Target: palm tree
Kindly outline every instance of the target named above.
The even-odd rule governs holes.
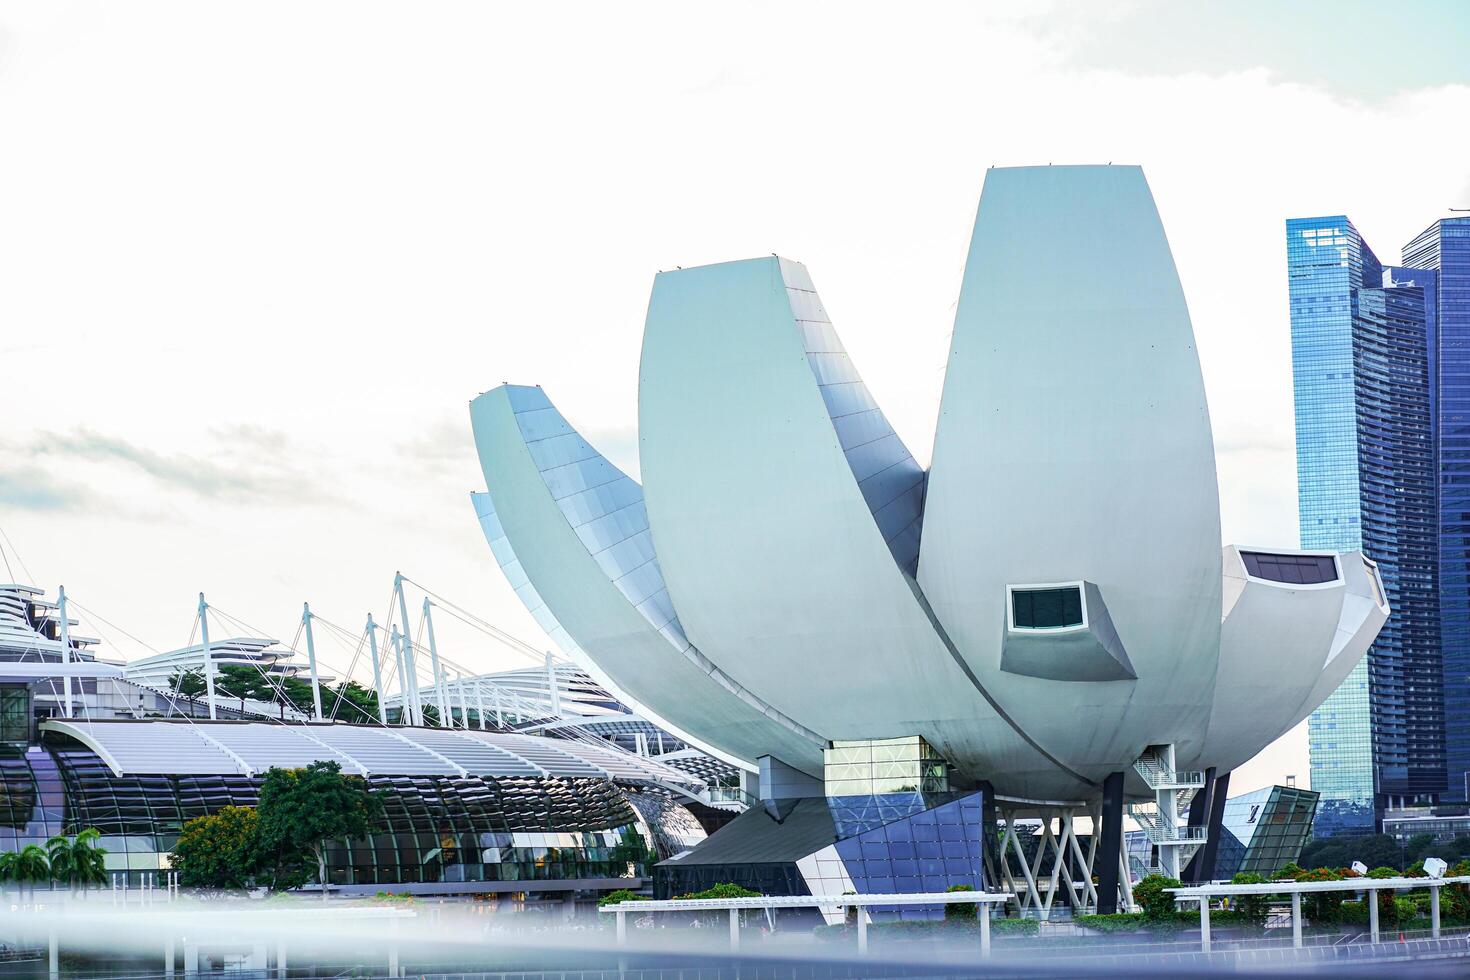
[[[72,849],[72,873],[74,883],[81,885],[85,890],[92,886],[105,884],[107,880],[105,861],[106,850],[98,845],[101,835],[97,828],[87,828],[79,833],[73,840]]]
[[[73,880],[73,839],[60,835],[49,838],[45,845],[48,856],[50,875],[54,881],[71,884]]]
[[[54,880],[68,884],[73,890],[79,885],[85,889],[91,885],[104,883],[106,879],[104,860],[105,850],[97,845],[101,833],[94,828],[87,828],[71,839],[60,835],[52,837],[46,844],[49,858],[50,875]]]
[[[0,854],[0,880],[15,881],[20,885],[23,893],[28,889],[33,896],[34,882],[51,880],[50,866],[46,850],[38,845],[32,844],[26,846],[19,851]]]

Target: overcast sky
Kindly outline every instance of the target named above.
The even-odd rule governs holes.
[[[198,591],[245,624],[290,641],[304,600],[329,620],[357,630],[369,609],[382,617],[395,568],[540,648],[548,645],[494,566],[466,495],[483,484],[470,438],[466,402],[499,382],[539,383],[597,446],[636,472],[636,365],[649,287],[658,269],[777,253],[805,262],[863,376],[919,459],[927,461],[966,246],[985,169],[992,164],[1142,163],[1157,198],[1190,303],[1215,427],[1226,541],[1290,547],[1297,536],[1283,219],[1346,211],[1384,260],[1449,207],[1470,207],[1470,9],[1461,3],[1085,3],[969,5],[743,4],[1,3],[0,22],[0,517],[15,577],[68,588],[118,657],[185,644]],[[1239,789],[1307,773],[1304,726],[1236,777]],[[528,662],[476,632],[444,624],[439,636],[457,661],[483,670]],[[333,640],[322,656],[342,670],[352,650]]]

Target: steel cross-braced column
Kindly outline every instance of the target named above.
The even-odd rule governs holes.
[[[71,662],[71,649],[66,595],[64,586],[58,586],[58,614],[61,645],[62,643],[61,662],[64,666]],[[71,676],[68,671],[64,677],[64,715],[68,718],[73,717],[73,693]]]
[[[418,684],[414,648],[411,633],[403,584],[404,578],[400,572],[395,575],[394,591],[397,599],[402,625],[400,633],[400,640],[406,672],[404,678],[407,687],[405,696],[407,700],[412,702],[412,724],[424,725],[422,705]]]
[[[426,597],[423,603],[423,617],[430,653],[432,670],[435,686],[435,699],[440,715],[440,726],[453,728],[453,721],[446,689],[447,674],[441,666],[437,648],[431,615],[431,601]]]
[[[214,666],[208,633],[207,615],[208,607],[202,591],[199,595],[198,612],[198,618],[201,634],[201,642],[209,716],[211,720],[216,720]]]
[[[379,652],[376,639],[376,628],[371,612],[367,617],[366,629],[369,646],[379,721],[383,726],[387,724],[385,692],[383,688],[382,675]]]
[[[319,722],[323,720],[323,714],[321,702],[319,678],[312,625],[313,615],[310,610],[308,603],[303,603],[302,623],[305,633],[308,657],[308,662],[313,704],[314,720]]]

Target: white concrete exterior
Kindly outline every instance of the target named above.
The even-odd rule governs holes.
[[[1235,548],[1222,553],[1211,428],[1190,320],[1162,226],[1141,169],[1109,166],[989,170],[962,287],[931,470],[923,475],[862,384],[802,265],[776,256],[660,273],[649,306],[640,375],[639,541],[609,540],[623,558],[587,550],[558,495],[574,491],[538,468],[527,446],[572,431],[556,414],[542,431],[518,426],[511,400],[532,389],[497,388],[474,402],[476,439],[495,508],[530,584],[527,605],[544,600],[565,634],[625,692],[674,725],[747,760],[767,753],[812,772],[808,735],[837,740],[921,735],[970,778],[990,780],[1001,795],[1044,800],[1094,799],[1107,773],[1127,771],[1130,796],[1149,793],[1131,765],[1152,746],[1170,746],[1178,768],[1236,767],[1312,710],[1363,655],[1388,613],[1374,569],[1357,554],[1309,570],[1336,581],[1255,579]],[[1014,595],[1059,587],[1078,591],[1079,618],[1052,626],[1016,623]],[[617,472],[574,439],[566,451],[589,473]],[[633,559],[653,564],[659,578],[629,586]],[[730,701],[758,706],[759,725],[746,728]]]

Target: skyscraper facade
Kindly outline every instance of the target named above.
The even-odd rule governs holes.
[[[1463,802],[1470,798],[1470,216],[1437,220],[1403,248],[1404,264],[1435,273],[1427,298],[1437,325],[1436,440],[1438,463],[1438,537],[1445,738],[1447,778],[1444,801]]]
[[[1287,224],[1301,535],[1302,549],[1360,549],[1377,562],[1394,613],[1365,658],[1309,720],[1313,789],[1323,794],[1316,823],[1318,834],[1371,830],[1385,807],[1437,799],[1444,789],[1444,725],[1437,589],[1439,555],[1435,444],[1435,274],[1422,269],[1385,268],[1345,215],[1290,220]]]

